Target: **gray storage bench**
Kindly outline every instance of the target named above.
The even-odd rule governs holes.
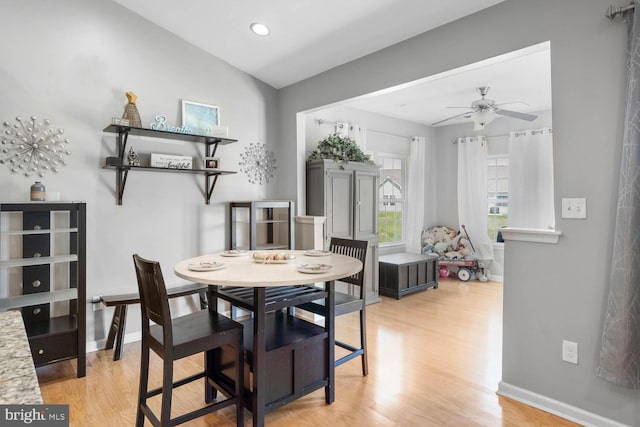
[[[101,296],[101,302],[106,306],[115,308],[106,344],[105,349],[111,349],[115,346],[113,358],[114,361],[120,360],[122,356],[124,336],[128,305],[140,303],[140,298],[138,293],[131,293],[129,294],[109,295]],[[173,298],[190,295],[198,293],[200,296],[200,305],[202,310],[207,307],[207,298],[206,300],[207,285],[199,283],[191,283],[185,285],[167,288],[167,294],[169,298]]]
[[[438,288],[438,273],[437,256],[411,253],[396,253],[394,254],[383,255],[379,257],[379,291],[381,295],[392,297],[398,299],[405,295],[427,289],[430,287]]]

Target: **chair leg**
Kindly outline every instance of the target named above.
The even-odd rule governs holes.
[[[143,340],[141,352],[140,372],[139,391],[137,408],[136,423],[136,427],[143,427],[145,415],[142,408],[146,407],[149,369],[149,359],[150,355],[148,346],[146,346]]]
[[[363,376],[368,376],[368,360],[367,349],[366,326],[366,313],[364,309],[360,311],[360,334],[361,348],[363,349],[362,360],[362,368]]]
[[[243,338],[243,334],[240,332],[236,350],[236,376],[237,380],[235,386],[235,392],[237,397],[236,408],[236,423],[238,427],[244,426],[244,361]]]
[[[165,355],[163,362],[163,378],[162,393],[161,414],[160,418],[161,426],[171,426],[171,409],[173,386],[173,361],[171,355]]]

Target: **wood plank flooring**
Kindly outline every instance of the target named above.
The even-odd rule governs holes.
[[[454,279],[440,280],[440,287],[405,297],[399,301],[384,297],[382,302],[368,306],[369,376],[362,377],[358,359],[336,368],[336,401],[331,406],[324,403],[324,391],[320,390],[266,415],[266,426],[322,427],[359,426],[446,426],[562,427],[578,425],[495,394],[501,375],[502,313],[502,283],[473,281],[464,283]],[[63,362],[37,369],[44,402],[70,404],[70,425],[79,427],[134,426],[139,364],[139,343],[125,344],[123,360],[112,362],[112,351],[98,351],[88,355],[87,377],[75,379],[75,361]],[[203,383],[197,382],[177,390],[174,396],[173,414],[194,408],[202,402]],[[186,424],[190,426],[235,426],[234,408],[226,409]],[[348,315],[337,318],[337,336],[347,340],[357,335],[357,317]],[[178,362],[176,378],[201,368],[203,359],[198,355]],[[161,369],[159,359],[152,356],[151,386],[160,385]],[[251,425],[251,414],[246,411],[246,426]]]

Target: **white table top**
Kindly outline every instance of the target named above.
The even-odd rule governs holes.
[[[319,257],[305,255],[305,251],[297,250],[293,251],[285,250],[275,251],[294,254],[297,258],[286,263],[278,264],[271,263],[265,264],[254,262],[253,257],[253,252],[266,252],[264,251],[248,251],[247,255],[231,257],[223,256],[219,253],[201,256],[183,260],[174,266],[174,271],[177,276],[187,280],[215,285],[249,287],[265,287],[308,284],[336,280],[356,274],[362,269],[362,263],[355,258],[343,255],[333,254]],[[191,271],[187,265],[203,261],[211,261],[223,263],[226,267],[219,270],[205,272]],[[328,264],[334,267],[330,271],[314,274],[304,273],[297,271],[296,267],[302,264]]]

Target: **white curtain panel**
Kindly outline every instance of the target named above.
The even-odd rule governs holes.
[[[553,152],[552,133],[551,129],[541,129],[537,130],[529,130],[510,133],[509,146],[509,211],[508,225],[513,227],[540,229],[554,229],[555,225],[554,213]]]
[[[361,127],[356,124],[350,124],[348,130],[348,136],[353,139],[363,152],[367,151],[366,150],[366,129]]]
[[[488,215],[487,162],[488,152],[486,139],[479,137],[458,138],[458,209],[460,229],[463,224],[479,259],[492,260],[493,256],[492,244],[488,236]]]
[[[407,191],[405,195],[407,216],[407,227],[405,239],[407,252],[416,253],[421,253],[421,234],[424,227],[424,218],[426,170],[426,141],[424,137],[412,137],[410,145],[410,153],[407,169]]]

